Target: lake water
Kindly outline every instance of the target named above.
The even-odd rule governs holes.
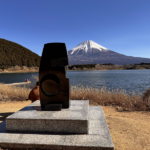
[[[70,85],[78,85],[79,87],[79,84],[84,86],[85,87],[90,87],[90,86],[94,88],[100,89],[105,86],[107,90],[108,89],[121,89],[126,90],[127,93],[134,92],[137,94],[137,90],[138,91],[143,93],[147,88],[150,88],[150,70],[146,69],[148,70],[108,70],[102,71],[104,70],[86,71],[67,71],[66,77],[70,79]],[[25,79],[27,79],[27,77],[32,84],[34,81],[33,75],[38,77],[38,73],[6,73],[1,73],[0,76],[0,82],[5,83],[25,82]]]

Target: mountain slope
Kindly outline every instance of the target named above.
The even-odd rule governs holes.
[[[134,64],[138,64],[143,62],[146,63],[150,63],[150,59],[149,58],[145,58],[137,57],[128,56],[121,54],[117,53],[102,46],[90,40],[89,41],[85,41],[80,44],[76,47],[68,51],[69,65],[82,64],[94,64],[111,63],[117,65],[123,65]]]
[[[0,38],[0,68],[7,68],[11,66],[17,66],[15,65],[21,66],[25,66],[29,67],[34,66],[40,66],[40,61],[41,57],[38,55],[34,53],[28,49],[16,43],[3,39]]]

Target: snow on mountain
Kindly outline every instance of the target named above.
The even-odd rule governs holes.
[[[90,40],[89,41],[85,41],[80,44],[74,48],[68,51],[68,54],[69,66],[80,64],[104,64],[109,63],[117,65],[124,65],[135,64],[139,64],[143,62],[146,63],[150,63],[150,59],[148,58],[144,58],[138,57],[128,56],[121,54],[118,53],[108,49]]]
[[[135,57],[123,55],[111,50],[109,50],[106,48],[90,40],[89,41],[85,41],[80,44],[74,48],[68,51],[68,55],[69,65],[86,64],[102,64],[111,63],[117,65],[123,65],[134,64],[138,64],[143,62],[146,63],[150,63],[150,59],[148,58]]]
[[[87,53],[93,52],[91,51],[94,49],[96,49],[102,52],[110,51],[108,49],[90,40],[86,41],[83,42],[77,46],[75,48],[71,49],[71,53],[69,54],[74,54],[74,52],[82,50],[86,52]]]

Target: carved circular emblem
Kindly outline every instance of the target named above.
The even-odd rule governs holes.
[[[54,74],[47,74],[43,76],[40,82],[40,86],[41,90],[43,93],[45,95],[49,97],[51,97],[55,96],[59,93],[61,86],[59,78]]]

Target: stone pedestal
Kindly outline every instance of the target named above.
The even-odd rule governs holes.
[[[41,111],[40,101],[36,101],[17,112],[13,114],[6,118],[6,121],[0,124],[0,147],[5,148],[32,148],[49,149],[56,150],[54,149],[67,150],[109,150],[114,150],[114,147],[109,131],[103,111],[101,106],[89,106],[89,100],[70,100],[70,109],[63,109],[60,111],[53,112],[55,111]]]
[[[57,133],[84,134],[88,134],[88,129],[89,105],[89,101],[85,100],[86,101],[72,101],[69,109],[63,109],[60,111],[41,111],[41,109],[39,101],[34,102],[30,105],[6,118],[6,131],[9,132],[15,132],[34,133]]]

